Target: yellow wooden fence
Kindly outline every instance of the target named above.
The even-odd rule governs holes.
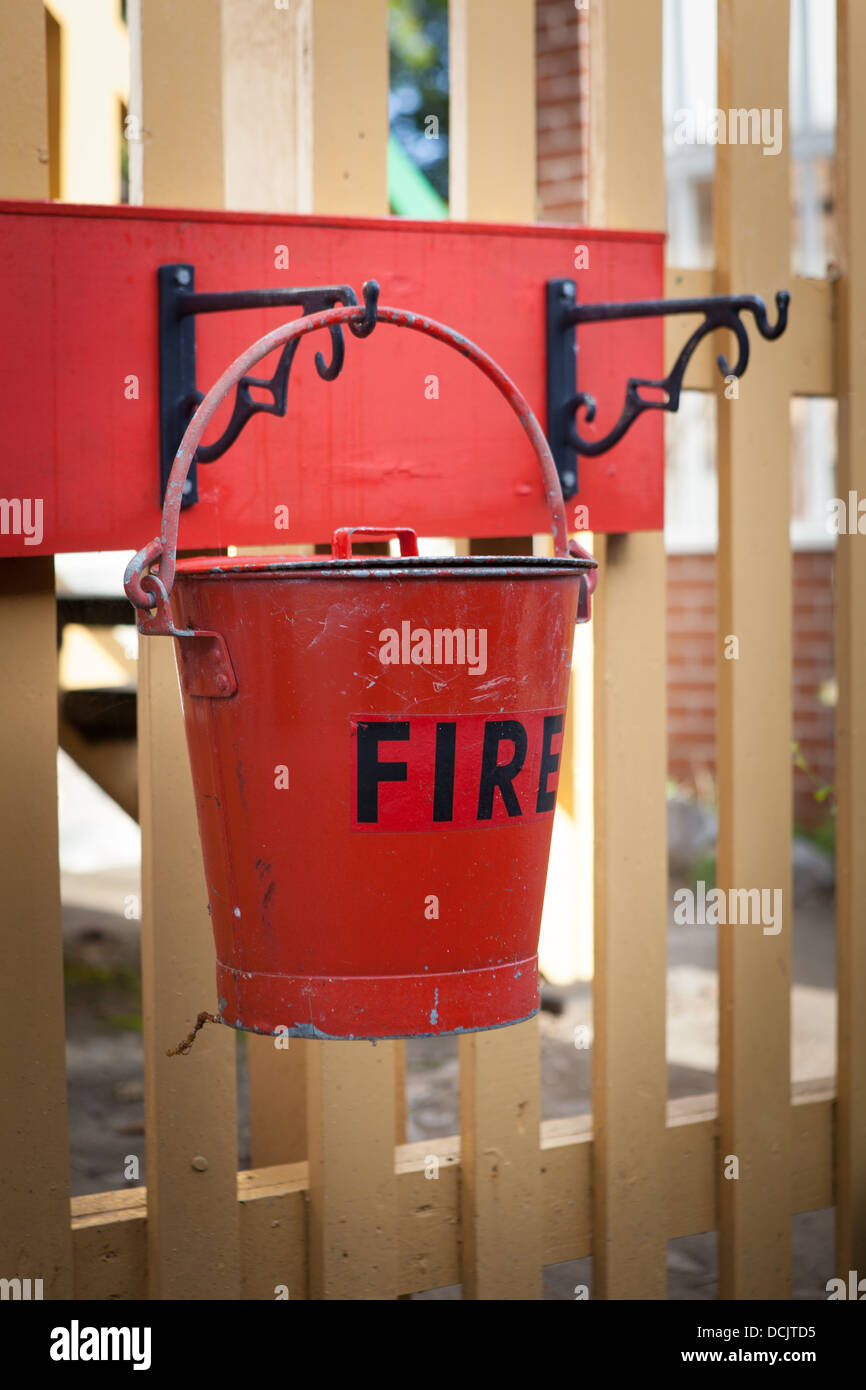
[[[70,1220],[56,799],[57,665],[53,561],[49,557],[0,561],[0,904],[4,961],[0,975],[0,1272],[44,1275],[46,1297],[273,1298],[281,1285],[294,1297],[387,1299],[462,1281],[465,1298],[539,1298],[543,1265],[593,1254],[595,1297],[664,1298],[668,1239],[718,1228],[723,1297],[788,1297],[792,1214],[836,1204],[837,1272],[866,1267],[866,540],[841,535],[836,570],[839,1016],[837,1086],[792,1095],[790,1076],[791,917],[778,937],[727,934],[721,939],[719,1096],[668,1104],[666,1071],[665,560],[660,533],[595,539],[602,572],[594,618],[595,977],[592,1116],[541,1123],[538,1023],[460,1038],[460,1136],[406,1145],[403,1045],[294,1042],[286,1053],[259,1036],[249,1040],[253,1170],[237,1173],[235,1035],[207,1029],[182,1065],[165,1057],[165,1041],[188,1031],[188,1002],[213,993],[212,942],[171,646],[144,642],[139,669],[139,793],[142,840],[142,949],[148,1186],[72,1199]],[[718,660],[719,884],[782,884],[790,903],[791,721],[790,394],[839,396],[839,495],[866,492],[866,12],[859,0],[838,0],[838,123],[839,271],[834,281],[794,281],[790,331],[772,351],[756,354],[736,407],[719,396],[719,631],[740,637],[739,661]],[[387,214],[388,0],[129,0],[131,198],[158,205],[372,215]],[[451,202],[453,217],[531,222],[535,208],[534,0],[451,0]],[[662,0],[591,0],[591,222],[617,228],[663,228]],[[70,181],[77,150],[47,73],[69,73],[72,0],[51,5],[52,31],[39,0],[11,0],[0,8],[0,195],[7,198],[79,197]],[[759,146],[719,146],[715,179],[715,271],[668,273],[670,295],[749,291],[768,296],[789,279],[789,154],[766,161]],[[719,106],[788,108],[788,0],[718,0]],[[697,386],[715,390],[709,352],[695,364]],[[727,1154],[740,1157],[739,1181],[722,1178]],[[429,1153],[441,1159],[438,1180],[424,1176]],[[100,0],[106,23],[120,25],[111,0]]]

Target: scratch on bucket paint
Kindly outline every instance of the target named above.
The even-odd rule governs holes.
[[[434,1006],[430,1013],[429,1018],[430,1026],[435,1027],[438,1022],[438,1004],[439,990],[437,986],[435,989],[434,1002]]]

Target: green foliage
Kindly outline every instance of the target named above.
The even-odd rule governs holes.
[[[829,816],[828,818],[814,825],[806,826],[796,826],[796,833],[803,838],[808,840],[825,853],[835,858],[836,844],[836,820],[834,816]]]
[[[105,1027],[118,1030],[142,1032],[141,1002],[141,978],[138,970],[121,966],[101,966],[78,961],[66,961],[63,966],[67,1005],[96,1019]]]
[[[691,887],[694,892],[699,882],[703,882],[708,892],[716,887],[717,865],[716,854],[711,851],[707,851],[698,858],[693,867],[691,878]]]
[[[142,1016],[139,1012],[129,1014],[113,1014],[105,1016],[104,1021],[107,1026],[122,1031],[142,1032]]]
[[[104,989],[109,987],[140,992],[141,982],[139,973],[131,968],[95,966],[78,961],[67,961],[64,965],[64,979],[67,987],[80,989],[95,988]]]
[[[422,0],[391,0],[389,7],[389,25],[392,54],[397,56],[404,67],[417,73],[433,66],[437,58],[436,43],[428,28],[431,18],[441,19],[444,14],[447,20],[447,5],[444,0],[437,0],[433,3],[426,3]]]
[[[792,751],[794,767],[805,775],[812,783],[814,788],[813,795],[814,800],[820,804],[827,803],[830,816],[835,816],[837,810],[834,784],[823,784],[805,757],[799,743],[795,741],[792,745]]]
[[[390,124],[392,134],[444,200],[448,200],[448,131],[449,97],[447,0],[389,0],[390,65]],[[429,137],[431,115],[438,123],[438,138]]]

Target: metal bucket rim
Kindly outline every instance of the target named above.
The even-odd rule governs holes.
[[[430,578],[540,577],[576,577],[598,568],[596,561],[577,557],[555,557],[510,555],[492,556],[354,556],[348,559],[335,560],[329,557],[256,555],[232,557],[195,556],[177,561],[178,577],[219,580],[265,577],[276,578],[306,577],[363,578]]]

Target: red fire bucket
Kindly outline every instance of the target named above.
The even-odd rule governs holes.
[[[435,1035],[501,1026],[531,1017],[538,1008],[537,949],[576,621],[587,621],[597,565],[567,536],[562,495],[546,439],[527,403],[500,368],[478,348],[431,320],[396,309],[378,308],[377,320],[425,333],[457,348],[483,371],[509,400],[535,448],[552,517],[555,557],[418,557],[415,532],[406,527],[351,527],[335,533],[331,557],[175,558],[180,502],[189,464],[217,407],[246,372],[272,349],[317,329],[358,322],[366,311],[360,306],[336,308],[288,323],[260,340],[232,365],[199,406],[177,454],[166,497],[162,534],[130,562],[125,582],[143,633],[174,635],[216,951],[220,1017],[233,1027],[300,1037],[350,1039]],[[400,557],[352,557],[352,539],[399,537]]]

